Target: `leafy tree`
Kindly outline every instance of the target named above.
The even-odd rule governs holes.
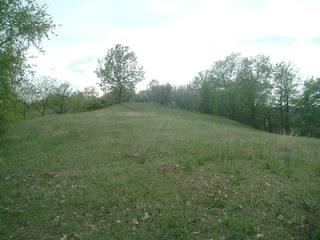
[[[25,81],[20,82],[16,88],[17,97],[20,104],[20,107],[24,120],[27,116],[27,112],[31,110],[32,106],[32,105],[37,99],[36,89],[34,84],[30,81],[25,80]]]
[[[51,104],[50,104],[55,112],[59,114],[63,114],[67,112],[67,110],[66,106],[68,98],[70,97],[72,93],[72,89],[70,84],[66,82],[64,83],[62,83],[58,86],[53,89],[51,95],[47,97],[50,99],[51,99]],[[48,83],[49,85],[47,85],[49,91],[51,91],[50,86],[50,84],[53,84],[54,86],[54,83]]]
[[[233,53],[222,60],[216,61],[211,69],[212,75],[211,79],[215,81],[214,87],[217,97],[215,100],[215,108],[217,109],[216,113],[234,119],[236,118],[236,110],[237,96],[234,92],[234,83],[236,79],[241,58],[239,53]]]
[[[279,111],[280,111],[281,127],[283,134],[290,134],[291,129],[290,126],[290,105],[294,97],[297,92],[296,76],[296,70],[290,63],[280,62],[275,65],[273,75],[274,73],[274,92],[276,99]]]
[[[214,93],[212,81],[210,81],[210,72],[208,71],[203,71],[198,73],[198,75],[194,78],[193,83],[194,85],[198,85],[199,87],[200,106],[200,111],[206,113],[213,113],[212,110],[213,112],[212,102]]]
[[[225,58],[225,59],[214,62],[213,66],[208,70],[200,72],[193,80],[193,84],[200,86],[199,88],[200,100],[200,107],[202,112],[210,113],[212,114],[229,117],[235,120],[236,116],[236,110],[237,96],[234,92],[234,83],[236,79],[237,73],[239,67],[240,55],[233,53]]]
[[[299,89],[297,83],[297,70],[289,63],[282,62],[272,65],[269,57],[264,55],[259,55],[252,57],[242,57],[238,54],[231,54],[225,58],[215,62],[210,69],[199,72],[194,78],[190,85],[173,88],[169,85],[161,85],[158,81],[154,80],[150,83],[145,91],[141,91],[135,98],[139,101],[151,101],[178,107],[185,109],[198,111],[230,118],[259,129],[271,132],[280,132],[284,134],[289,134],[294,130],[300,129],[299,133],[303,135],[320,137],[320,127],[318,119],[320,119],[320,79],[313,79],[306,81],[302,92],[298,98]]]
[[[43,76],[36,79],[35,80],[34,87],[35,85],[36,100],[35,104],[34,104],[39,113],[43,116],[46,114],[49,105],[49,101],[50,97],[54,94],[57,88],[57,83],[56,79],[47,76]]]
[[[147,91],[146,90],[142,90],[140,91],[136,94],[134,95],[133,100],[133,101],[138,102],[148,102],[149,100],[147,95]]]
[[[200,99],[198,89],[194,88],[194,86],[190,84],[186,86],[182,86],[174,89],[172,96],[172,98],[174,105],[180,108],[195,111],[199,111],[200,101]]]
[[[124,95],[133,92],[135,85],[139,82],[144,79],[144,74],[143,67],[138,65],[137,58],[134,52],[130,51],[129,47],[118,44],[113,48],[109,49],[106,55],[103,59],[98,60],[98,66],[95,72],[101,80],[100,87],[105,91],[111,91],[116,97],[118,103],[121,103]]]
[[[95,87],[91,86],[90,87],[86,87],[83,91],[77,91],[72,93],[70,97],[68,97],[68,111],[73,112],[81,112],[94,110],[109,106],[112,104],[112,99],[107,99],[105,95],[101,97],[98,96],[99,94]]]
[[[304,83],[304,87],[302,97],[299,103],[300,113],[302,120],[301,127],[300,125],[301,134],[303,135],[316,137],[320,137],[320,120],[319,122],[320,116],[320,78],[316,79],[312,78]]]
[[[40,6],[32,0],[1,0],[0,3],[0,83],[0,129],[9,121],[15,118],[13,109],[15,109],[15,105],[17,102],[17,96],[15,90],[17,84],[24,79],[24,75],[28,67],[26,60],[26,54],[30,46],[33,46],[40,49],[40,43],[43,38],[48,38],[48,34],[55,28],[52,19],[46,12],[46,6]]]
[[[146,92],[147,97],[149,100],[150,101],[162,104],[163,105],[169,105],[171,102],[171,98],[173,90],[173,88],[169,83],[162,85],[161,86],[157,80],[153,80],[148,84],[148,88]]]
[[[84,87],[83,93],[86,97],[90,98],[91,97],[98,97],[99,93],[94,86],[90,86],[85,88]]]
[[[259,128],[262,122],[263,117],[264,127],[265,131],[267,127],[266,121],[268,101],[270,94],[272,86],[271,84],[272,68],[269,58],[263,55],[259,55],[252,58],[243,58],[240,65],[239,70],[237,77],[238,84],[241,90],[236,93],[241,97],[241,111],[245,114],[246,118],[245,122],[249,123],[253,127]]]
[[[82,112],[87,111],[87,99],[85,95],[81,91],[77,91],[72,93],[68,100],[68,109],[71,113]]]

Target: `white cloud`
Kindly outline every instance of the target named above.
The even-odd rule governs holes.
[[[135,2],[140,6],[146,6],[143,11],[155,16],[157,24],[148,24],[149,18],[147,13],[139,24],[131,25],[132,15],[127,19],[122,19],[121,25],[107,21],[102,21],[108,5],[112,6],[112,2],[96,0],[73,2],[76,6],[75,10],[70,16],[66,15],[56,21],[67,24],[59,30],[59,37],[53,39],[44,45],[48,53],[44,56],[40,56],[36,61],[39,74],[44,74],[70,81],[80,88],[95,84],[98,80],[95,75],[96,59],[102,57],[108,48],[112,47],[117,43],[129,45],[132,50],[136,52],[139,61],[144,67],[147,73],[145,82],[138,86],[142,89],[150,79],[155,78],[162,82],[169,82],[175,85],[185,84],[190,81],[197,72],[209,67],[213,62],[233,52],[241,52],[246,55],[264,53],[272,57],[275,61],[286,60],[293,60],[304,75],[320,75],[320,70],[317,65],[317,60],[320,53],[320,45],[312,44],[311,38],[320,37],[320,30],[317,25],[320,21],[320,15],[318,11],[320,7],[320,1],[284,0],[280,1],[274,0],[266,1],[257,7],[250,7],[250,3],[238,0],[216,1],[205,0],[191,1],[186,5],[182,0],[151,1],[143,0],[135,1],[129,0],[123,2],[123,7],[130,6]],[[258,42],[257,39],[271,36],[295,39],[289,44],[270,42]],[[87,59],[85,63],[80,62]]]

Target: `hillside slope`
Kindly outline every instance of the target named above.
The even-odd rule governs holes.
[[[0,157],[3,163],[0,168],[0,238],[5,239],[193,239],[307,239],[320,239],[320,140],[310,138],[288,137],[260,132],[226,119],[162,107],[150,104],[124,104],[99,111],[59,116],[50,116],[16,123],[0,141]]]

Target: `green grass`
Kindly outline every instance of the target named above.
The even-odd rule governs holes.
[[[0,239],[191,239],[320,239],[320,141],[316,139],[285,136],[263,133],[226,119],[162,107],[150,104],[125,104],[98,111],[76,114],[58,115],[17,122],[0,141]]]

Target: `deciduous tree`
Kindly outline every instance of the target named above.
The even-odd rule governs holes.
[[[43,38],[48,38],[48,34],[55,28],[52,19],[46,12],[46,6],[41,6],[33,0],[1,0],[0,3],[0,82],[0,130],[9,121],[15,118],[13,110],[17,98],[15,90],[16,84],[24,79],[24,74],[28,66],[26,59],[27,50],[32,46],[40,49],[40,43]]]
[[[35,87],[36,98],[37,100],[35,104],[36,108],[41,115],[42,117],[46,114],[49,103],[49,99],[54,93],[57,87],[57,83],[56,79],[46,76],[42,76],[37,78],[36,77],[34,85]]]
[[[105,57],[99,60],[98,61],[98,66],[95,72],[96,72],[97,76],[101,79],[100,86],[104,91],[109,91],[113,93],[116,97],[118,103],[121,103],[124,95],[133,91],[137,83],[144,79],[144,74],[143,67],[138,65],[137,57],[133,51],[130,51],[129,47],[118,44],[113,48],[109,49]]]
[[[72,93],[72,89],[70,83],[65,82],[63,83],[62,83],[53,89],[51,96],[50,95],[51,101],[51,105],[54,111],[59,114],[63,114],[66,113],[67,109],[66,108],[66,104],[68,99],[71,95]]]
[[[297,91],[296,89],[297,85],[296,80],[296,69],[290,63],[280,62],[275,65],[273,75],[274,73],[274,90],[277,103],[280,113],[281,123],[281,127],[284,134],[290,134],[291,129],[290,126],[290,105]]]

